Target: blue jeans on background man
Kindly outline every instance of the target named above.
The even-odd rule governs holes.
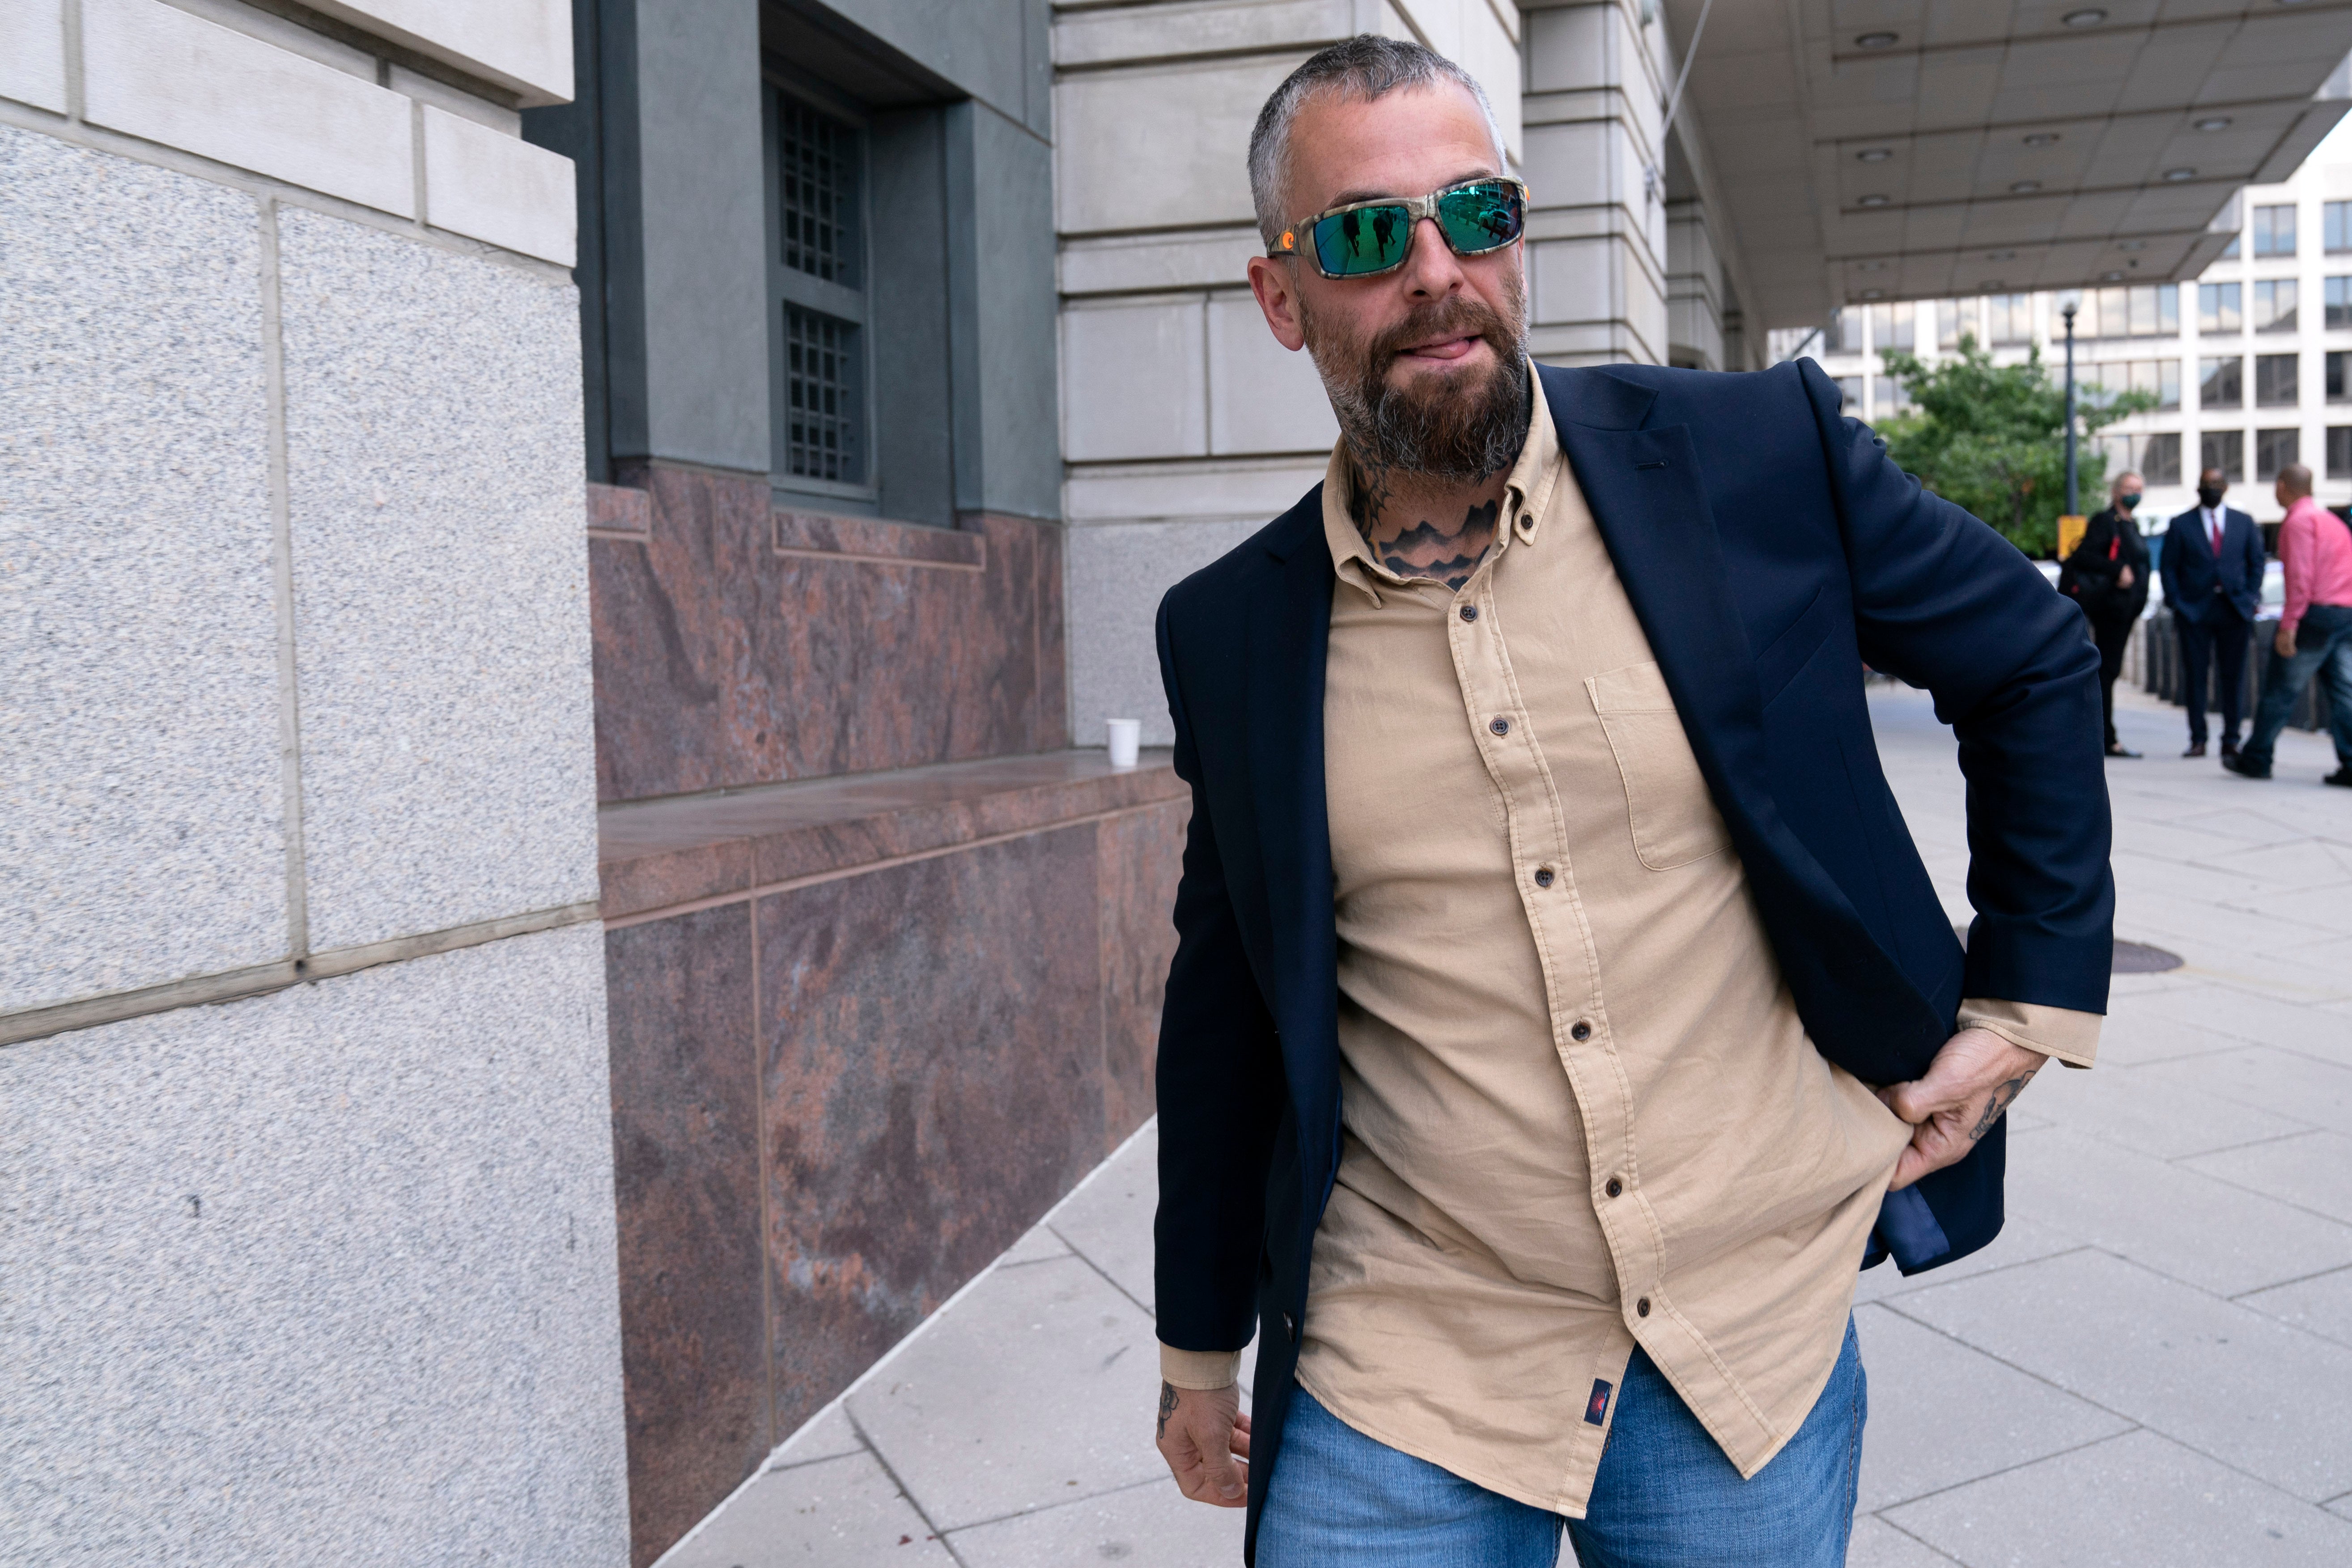
[[[2272,768],[2274,744],[2305,684],[2318,672],[2328,689],[2330,727],[2339,764],[2352,769],[2352,605],[2312,605],[2296,628],[2296,653],[2289,658],[2272,658],[2266,669],[2249,739],[2240,756],[2248,770],[2267,774]]]
[[[1564,1523],[1581,1568],[1843,1568],[1851,1530],[1867,1403],[1865,1379],[1851,1320],[1842,1352],[1826,1386],[1797,1434],[1753,1479],[1744,1479],[1657,1369],[1638,1347],[1632,1355],[1584,1520],[1575,1521],[1499,1495],[1353,1430],[1299,1388],[1293,1394],[1256,1545],[1257,1568],[1554,1568]]]

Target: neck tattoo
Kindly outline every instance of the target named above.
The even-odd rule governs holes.
[[[1457,592],[1465,585],[1491,548],[1500,512],[1499,500],[1471,503],[1457,524],[1448,527],[1425,518],[1408,523],[1388,518],[1393,493],[1387,468],[1359,464],[1354,467],[1349,512],[1358,531],[1383,565],[1400,576],[1438,582]]]

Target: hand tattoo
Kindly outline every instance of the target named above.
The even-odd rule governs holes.
[[[1969,1135],[1972,1142],[1982,1139],[2038,1070],[2038,1068],[1998,1085],[1992,1090],[1982,1116]]]
[[[1178,1395],[1172,1384],[1163,1381],[1159,1405],[1156,1437],[1164,1437],[1168,1420],[1177,1408]]]

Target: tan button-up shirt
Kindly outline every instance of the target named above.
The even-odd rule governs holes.
[[[1538,395],[1496,544],[1459,595],[1378,564],[1349,519],[1349,463],[1335,449],[1323,498],[1336,574],[1325,690],[1327,791],[1335,883],[1343,1142],[1338,1180],[1316,1236],[1297,1374],[1300,1384],[1357,1430],[1519,1501],[1581,1517],[1632,1348],[1639,1342],[1744,1475],[1759,1469],[1803,1422],[1839,1354],[1859,1262],[1908,1128],[1808,1039],[1645,637]],[[1971,1002],[1962,1016],[2086,1065],[2099,1020],[2051,1008]],[[1231,1381],[1230,1358],[1162,1351],[1171,1382],[1204,1387]]]

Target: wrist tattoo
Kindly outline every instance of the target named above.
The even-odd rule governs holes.
[[[1163,1380],[1159,1406],[1156,1437],[1164,1437],[1168,1419],[1177,1408],[1178,1394],[1172,1384]]]
[[[1982,1115],[1969,1134],[1970,1142],[1981,1141],[2037,1071],[2038,1067],[1996,1086],[1990,1096]]]

